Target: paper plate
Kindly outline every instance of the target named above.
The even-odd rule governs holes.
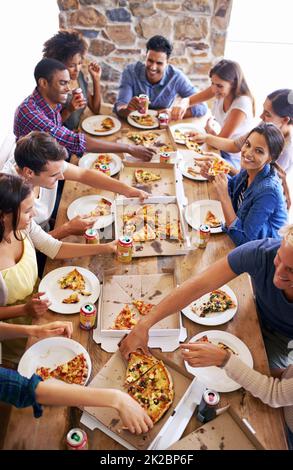
[[[182,313],[188,318],[192,321],[199,324],[212,326],[219,325],[223,324],[231,320],[236,313],[238,306],[237,298],[234,292],[228,285],[225,285],[219,288],[225,292],[232,298],[233,302],[236,306],[225,311],[216,313],[209,314],[205,317],[201,317],[192,311],[192,307],[196,304],[196,306],[200,306],[209,299],[210,293],[206,294],[183,309],[182,308]]]
[[[92,169],[92,167],[95,162],[99,156],[99,155],[103,155],[105,154],[99,153],[87,153],[80,158],[78,162],[78,165],[82,168]],[[106,154],[106,155],[111,157],[111,160],[109,164],[111,173],[111,176],[113,176],[119,172],[121,170],[122,162],[119,156],[115,154],[110,153]]]
[[[208,388],[210,388],[219,392],[230,392],[241,388],[241,385],[229,378],[224,369],[215,366],[205,367],[191,367],[185,362],[186,369],[205,385]],[[247,346],[237,337],[227,332],[219,330],[211,330],[202,332],[193,337],[189,342],[192,343],[204,336],[205,334],[212,343],[222,342],[229,346],[245,364],[252,368],[253,366],[253,358]]]
[[[92,135],[99,136],[105,136],[113,134],[119,131],[121,127],[121,122],[115,117],[107,115],[94,115],[96,116],[91,116],[83,120],[81,126],[83,130]],[[102,121],[106,118],[111,118],[114,123],[114,127],[112,129],[105,131],[99,131],[100,128],[101,130],[101,125]]]
[[[195,165],[194,160],[194,158],[200,158],[201,155],[193,151],[188,150],[184,151],[179,150],[181,151],[179,152],[178,152],[180,160],[179,161],[178,167],[181,172],[183,176],[192,180],[199,181],[207,181],[207,178],[203,177],[199,172],[196,176],[192,175],[188,172],[188,168],[198,169],[198,171],[201,171],[199,167]]]
[[[55,368],[59,365],[71,360],[77,355],[83,353],[86,359],[88,370],[88,374],[86,384],[90,378],[92,366],[90,356],[84,347],[79,343],[71,339],[62,337],[54,337],[52,338],[47,338],[39,341],[30,347],[24,354],[20,360],[18,367],[18,372],[25,377],[30,378],[35,372],[37,368],[42,366],[45,367]]]
[[[103,199],[107,200],[112,206],[111,210],[112,210],[111,214],[103,216],[98,216],[94,226],[97,229],[104,228],[112,224],[114,219],[113,208],[113,201],[106,197],[99,195],[90,195],[88,196],[84,196],[73,201],[68,207],[67,212],[67,216],[69,220],[73,219],[75,216],[88,214],[94,210],[100,200]]]
[[[177,130],[183,133],[191,132],[195,133],[196,132],[201,134],[205,133],[204,129],[196,127],[191,123],[181,123],[183,124],[178,123],[180,124],[175,124],[170,126],[170,130],[173,136],[173,138],[175,142],[183,145],[185,144],[185,140],[179,137],[181,136],[175,131]]]
[[[214,200],[202,200],[198,201],[195,201],[187,206],[185,210],[185,218],[188,224],[197,231],[201,224],[205,224],[205,219],[206,215],[209,210],[214,213],[215,216],[219,219],[221,223],[225,223],[224,215],[222,209],[221,202]],[[219,227],[211,228],[211,234],[222,233],[222,228],[220,225]]]
[[[159,122],[156,116],[157,116],[157,111],[153,110],[148,110],[148,114],[152,116],[153,116],[154,122],[155,122],[154,125],[148,126],[142,125],[138,123],[134,120],[133,121],[132,116],[142,116],[138,111],[134,111],[129,114],[127,118],[128,123],[133,126],[138,128],[145,129],[153,129],[158,127],[159,126]]]
[[[95,303],[100,294],[100,283],[97,277],[90,271],[84,268],[77,266],[63,266],[65,267],[58,268],[48,273],[40,282],[38,290],[40,292],[45,292],[46,297],[52,302],[49,308],[52,311],[63,314],[71,314],[79,312],[82,305],[86,303]],[[91,296],[83,296],[79,294],[80,302],[73,304],[65,304],[61,302],[75,292],[70,289],[61,289],[58,281],[63,277],[74,269],[77,269],[82,274],[85,279],[85,290],[91,292]]]

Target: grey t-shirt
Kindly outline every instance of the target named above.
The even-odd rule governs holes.
[[[283,291],[275,287],[273,283],[273,279],[275,272],[274,259],[281,242],[271,238],[267,238],[262,240],[252,241],[238,247],[228,254],[228,261],[230,266],[234,273],[238,274],[247,273],[251,276],[255,286],[257,307],[262,321],[264,325],[269,327],[283,335],[289,338],[293,338],[293,302],[289,302],[284,295]]]

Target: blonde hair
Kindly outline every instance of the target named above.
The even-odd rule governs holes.
[[[291,245],[293,248],[293,224],[289,224],[284,226],[279,230],[279,233],[287,243]]]

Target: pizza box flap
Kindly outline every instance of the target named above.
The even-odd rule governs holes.
[[[183,215],[182,205],[178,201],[176,197],[170,196],[159,196],[148,198],[145,203],[141,203],[138,198],[131,198],[117,199],[115,202],[115,236],[118,238],[123,235],[123,215],[133,213],[144,205],[155,205],[156,210],[159,215],[162,227],[168,219],[172,223],[177,224],[179,220],[183,240],[173,239],[158,239],[141,242],[133,242],[133,248],[132,257],[158,256],[175,255],[184,255],[192,248],[191,245],[188,233],[188,228]]]
[[[112,437],[120,442],[128,448],[141,449],[148,449],[164,425],[168,420],[181,398],[190,386],[192,380],[183,373],[170,367],[167,367],[172,377],[174,386],[174,401],[172,405],[159,422],[155,424],[153,428],[149,433],[142,435],[133,435],[123,428],[121,421],[117,412],[109,408],[86,407],[85,411],[96,420],[96,427],[101,428],[100,423],[104,431]],[[89,386],[101,388],[114,388],[123,390],[123,384],[125,379],[126,367],[125,363],[120,353],[116,352],[101,370],[93,379]]]
[[[227,411],[213,420],[205,424],[171,446],[168,450],[255,450],[265,450],[265,448],[257,438],[253,429],[246,419],[241,419],[231,407]]]
[[[103,282],[102,290],[99,301],[98,325],[100,329],[102,336],[107,336],[122,337],[129,330],[116,330],[111,328],[117,316],[126,304],[136,313],[136,319],[140,319],[140,314],[132,304],[132,300],[142,300],[147,303],[157,304],[178,285],[178,281],[175,275],[175,271],[171,269],[166,272],[148,275],[149,274],[125,275],[113,275],[105,272]],[[171,336],[179,334],[180,326],[180,314],[177,312],[167,317],[154,325],[150,331],[150,336]]]

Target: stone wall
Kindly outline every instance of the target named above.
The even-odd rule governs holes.
[[[174,48],[170,62],[185,72],[194,84],[201,88],[205,87],[209,83],[208,73],[212,65],[223,57],[226,36],[233,0],[162,0],[158,1],[140,0],[57,0],[60,11],[59,22],[61,28],[73,28],[82,32],[89,44],[88,60],[96,59],[102,68],[101,84],[104,102],[114,103],[121,73],[127,64],[140,60],[144,61],[146,40],[156,34],[160,34],[172,41]]]

